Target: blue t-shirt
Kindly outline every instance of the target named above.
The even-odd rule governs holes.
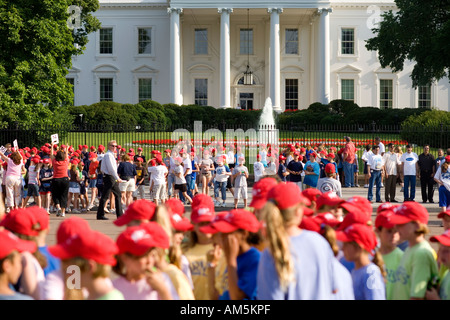
[[[261,254],[256,248],[252,247],[251,249],[237,257],[237,264],[238,286],[241,290],[245,293],[246,297],[244,300],[255,300],[257,291],[257,277],[258,265],[260,260]],[[229,290],[226,290],[222,295],[219,300],[230,300]]]
[[[371,263],[366,266],[362,267],[358,269],[353,269],[351,273],[353,281],[353,285],[355,297],[356,300],[386,300],[386,296],[384,279],[378,266],[373,263]]]
[[[57,258],[52,255],[51,254],[48,250],[48,247],[46,246],[42,246],[44,247],[39,247],[39,251],[46,257],[47,261],[47,265],[44,269],[44,275],[46,276],[50,273],[55,270],[59,270],[61,264],[60,259]]]
[[[279,165],[278,172],[278,176],[280,177],[281,181],[285,182],[287,181],[286,176],[285,176],[282,174],[286,172],[286,168],[285,164],[280,163]]]
[[[351,274],[343,264],[338,261],[340,260],[334,259],[334,271],[335,291],[336,291],[333,295],[333,300],[353,300],[355,299],[353,286],[353,282]]]
[[[306,169],[305,170],[309,171],[308,168],[311,168],[315,175],[305,175],[303,183],[305,184],[315,188],[316,186],[317,188],[317,183],[319,178],[320,172],[320,167],[318,163],[317,162],[313,162],[307,161],[304,167]]]
[[[314,151],[313,149],[312,149],[308,150],[306,150],[306,154],[305,154],[307,162],[308,160],[309,162],[310,154],[315,152]]]
[[[195,180],[197,175],[197,172],[192,172],[191,170],[191,179]],[[195,170],[196,166],[195,168],[196,161],[194,160],[192,160],[191,163],[192,170]]]
[[[346,257],[341,257],[343,258],[339,259],[339,262],[350,272],[354,269],[355,265],[354,262],[349,261],[344,258]]]
[[[286,292],[282,290],[278,274],[276,270],[274,260],[268,248],[262,252],[257,275],[257,300],[329,300],[333,299],[332,293],[335,286],[333,278],[334,272],[334,256],[329,244],[322,236],[315,232],[306,230],[302,230],[300,234],[290,238],[290,244],[291,256],[294,261],[294,280],[288,286]]]
[[[295,172],[299,172],[303,170],[303,165],[301,161],[290,161],[287,167],[287,169],[288,169]],[[301,175],[296,175],[290,174],[290,181],[293,182],[301,182],[302,180],[302,179]]]
[[[120,177],[126,176],[131,177],[131,176],[133,177],[137,175],[136,166],[133,164],[129,162],[121,162],[118,167],[117,172],[118,173]]]

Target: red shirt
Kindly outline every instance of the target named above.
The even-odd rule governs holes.
[[[89,178],[93,180],[97,179],[97,175],[96,171],[98,167],[99,163],[99,161],[92,161],[89,166]]]
[[[69,158],[65,158],[67,159],[63,161],[56,161],[55,158],[52,162],[54,172],[53,177],[54,179],[68,177],[68,172]]]
[[[356,149],[353,143],[354,142],[348,142],[345,146],[344,151],[343,149],[343,154],[347,154],[345,161],[349,163],[353,163],[355,159],[355,153]]]

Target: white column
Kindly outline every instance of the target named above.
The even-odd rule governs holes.
[[[317,10],[320,15],[320,23],[319,56],[319,60],[320,68],[321,72],[319,76],[319,92],[320,102],[327,105],[330,101],[330,39],[329,14],[333,10],[330,8],[321,8]]]
[[[175,104],[182,105],[183,104],[181,92],[181,58],[180,35],[180,15],[183,9],[179,8],[168,8],[167,10],[170,15],[170,102]]]
[[[230,8],[219,8],[217,12],[221,14],[220,45],[220,107],[223,108],[231,108],[230,75],[230,14],[234,10]]]
[[[280,78],[280,21],[279,16],[284,10],[280,8],[269,8],[267,12],[271,14],[270,19],[270,52],[269,83],[270,89],[269,91],[272,102],[273,109],[277,112],[281,112],[281,96],[280,91],[281,87]]]

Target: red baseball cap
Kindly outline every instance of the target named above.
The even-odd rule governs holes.
[[[375,220],[375,226],[377,229],[382,227],[387,229],[391,229],[395,227],[395,223],[394,225],[391,221],[391,218],[394,213],[393,210],[389,210],[387,209],[382,211],[377,215],[377,216]]]
[[[345,200],[339,197],[334,191],[330,191],[330,192],[323,193],[322,195],[317,198],[316,204],[316,208],[319,209],[323,206],[325,205],[332,206],[337,206],[344,202],[345,202]]]
[[[388,210],[392,211],[394,208],[400,206],[398,205],[393,205],[395,204],[388,202],[386,202],[382,204],[377,208],[377,214],[378,214],[383,211]]]
[[[360,224],[354,224],[349,226],[342,231],[336,231],[336,239],[345,242],[355,242],[364,249],[370,253],[376,248],[377,243],[377,239],[375,234],[372,228],[366,225]]]
[[[188,218],[183,216],[185,212],[184,206],[180,199],[172,198],[165,202],[165,204],[168,209],[169,214],[172,225],[175,230],[181,232],[189,231],[193,229],[193,226]]]
[[[90,149],[91,150],[93,151],[96,150],[95,146],[91,146]]]
[[[442,235],[438,235],[430,237],[430,242],[438,242],[442,245],[446,246],[450,246],[450,229],[447,229]]]
[[[30,160],[34,163],[37,164],[40,162],[40,159],[36,157],[34,157]]]
[[[24,209],[27,211],[27,214],[34,216],[39,226],[37,226],[37,230],[40,231],[49,229],[49,216],[46,210],[37,206],[31,206]]]
[[[130,204],[126,210],[123,215],[122,215],[113,222],[117,226],[123,226],[129,223],[134,220],[146,220],[150,221],[155,213],[156,209],[156,205],[151,201],[144,199],[139,199]]]
[[[104,151],[105,149],[106,148],[102,145],[99,145],[98,148],[99,151]]]
[[[418,221],[424,224],[428,224],[428,220],[429,216],[428,212],[426,208],[420,204],[415,202],[406,202],[394,209],[394,214],[391,218],[392,223],[396,224],[403,224],[407,223],[411,221]]]
[[[447,215],[448,216],[450,216],[450,210],[446,210],[448,211],[443,211],[439,213],[437,217],[441,219],[445,218],[443,217]]]
[[[36,216],[31,212],[25,208],[20,208],[12,210],[9,214],[8,213],[0,223],[0,225],[12,232],[23,235],[28,236],[37,236],[42,229],[40,224]]]
[[[268,177],[269,178],[264,178],[255,183],[253,187],[252,194],[252,200],[250,204],[250,207],[252,207],[256,209],[260,209],[263,208],[267,200],[267,194],[271,188],[272,188],[278,184],[277,180],[276,179]]]
[[[302,195],[310,200],[311,202],[314,201],[316,202],[318,198],[319,197],[323,194],[322,193],[320,190],[313,188],[309,188],[307,189],[302,191]]]
[[[335,158],[335,154],[331,153],[329,153],[329,155],[328,153],[326,157],[329,158]]]
[[[64,260],[79,257],[96,261],[98,264],[110,265],[114,266],[116,263],[115,255],[119,252],[116,243],[111,238],[100,232],[93,230],[84,230],[84,231],[67,238],[63,243],[48,247],[49,252],[56,257]]]
[[[64,243],[67,239],[79,233],[83,233],[87,230],[91,230],[88,222],[84,219],[76,216],[73,216],[67,219],[66,219],[60,223],[57,232],[56,236],[58,244]]]
[[[450,155],[449,155],[445,157],[445,162],[450,163]]]
[[[356,224],[370,225],[372,224],[371,215],[368,214],[359,210],[354,210],[356,211],[352,211],[345,215],[344,219],[338,227],[337,230],[341,231],[351,225]]]
[[[303,216],[301,223],[299,226],[299,228],[316,232],[320,232],[321,227],[317,220],[312,217],[307,216]]]
[[[169,149],[167,149],[163,152],[167,153],[171,153],[171,150]]]
[[[303,196],[301,191],[297,184],[290,182],[282,183],[278,184],[271,189],[269,191],[267,195],[267,201],[271,201],[275,203],[280,210],[286,209],[291,207],[297,204],[302,203],[306,206],[312,205],[309,199]]]
[[[246,230],[250,232],[256,233],[260,229],[261,225],[257,218],[252,212],[242,209],[234,209],[220,216],[221,218],[216,221],[213,221],[209,226],[216,231],[214,232],[210,232],[211,229],[203,231],[201,227],[200,229],[201,231],[207,233],[214,233],[218,232],[225,233],[231,233],[237,230],[241,229]]]
[[[303,212],[303,216],[313,216],[315,212],[315,211],[308,207],[304,207]]]
[[[372,212],[372,206],[370,202],[365,198],[361,196],[353,196],[346,201],[340,204],[340,208],[341,207],[345,209],[349,212],[355,211],[355,210],[364,212],[370,216],[371,216]]]
[[[316,216],[312,217],[319,225],[326,224],[324,225],[328,225],[334,228],[335,227],[341,223],[332,213],[328,212],[323,212],[325,213],[321,213]]]
[[[118,249],[118,254],[129,253],[135,256],[141,256],[148,252],[151,248],[159,248],[168,249],[170,245],[168,235],[158,223],[154,222],[149,222],[137,226],[129,227],[118,236],[116,242]]]
[[[89,147],[86,145],[84,145],[81,147],[87,149]]]
[[[206,222],[204,221],[210,222],[214,219],[215,213],[214,208],[214,204],[211,197],[205,194],[197,194],[193,199],[191,207],[192,208],[191,215],[191,222],[195,223]]]
[[[143,151],[143,148],[142,147],[138,147],[137,150],[139,151]]]
[[[282,160],[287,160],[285,159],[287,158],[282,155],[280,155],[279,158],[280,162]]]
[[[32,253],[37,250],[37,246],[35,242],[23,240],[19,238],[14,234],[8,230],[4,229],[0,231],[0,244],[1,242],[0,251],[0,259],[4,259],[6,257],[14,251],[22,252],[27,251]]]
[[[93,152],[90,152],[89,155],[89,160],[91,160],[95,158],[97,158],[97,154]]]
[[[328,173],[336,173],[335,166],[333,163],[328,163],[325,167],[325,172]]]
[[[41,161],[45,164],[49,164],[50,162],[50,158],[45,158]]]
[[[303,147],[301,148],[300,149],[301,154],[302,153],[306,151],[307,150]]]

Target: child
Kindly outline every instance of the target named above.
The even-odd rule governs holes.
[[[198,175],[200,171],[199,166],[197,162],[195,152],[191,152],[190,155],[192,171],[191,178],[191,184],[188,186],[191,191],[192,195],[196,195],[198,193],[198,189],[196,181],[197,181],[197,175]]]
[[[238,159],[238,166],[233,169],[232,176],[235,182],[234,201],[234,209],[237,209],[238,201],[242,197],[244,201],[244,208],[247,207],[247,201],[248,197],[247,190],[247,180],[249,175],[247,167],[244,166],[245,158],[241,156]]]
[[[427,285],[434,275],[438,274],[437,264],[430,244],[425,240],[425,236],[429,231],[427,225],[429,216],[425,207],[418,203],[412,202],[406,202],[394,209],[394,213],[391,218],[391,222],[396,225],[401,241],[408,241],[408,247],[405,251],[396,272],[397,278],[405,279],[407,281],[396,281],[394,285],[392,299],[397,300],[424,299],[426,293]]]
[[[321,195],[317,198],[316,205],[316,210],[315,208],[316,213],[332,213],[334,217],[340,221],[344,220],[343,219],[343,215],[342,208],[339,206],[346,201],[340,197],[333,191],[329,191],[331,192],[326,192]]]
[[[204,194],[208,194],[208,186],[211,181],[212,177],[212,173],[211,173],[214,169],[214,164],[213,160],[210,159],[209,151],[205,151],[204,153],[204,157],[201,162],[200,166],[202,178],[201,182],[202,184],[202,193]]]
[[[179,192],[181,192],[184,197],[189,201],[189,204],[192,204],[192,199],[187,193],[187,184],[184,173],[183,164],[183,160],[181,157],[177,157],[176,159],[175,157],[175,162],[176,166],[174,170],[175,178],[175,184],[174,188],[175,192],[175,198],[179,198],[178,197]]]
[[[386,300],[384,277],[384,264],[380,253],[376,252],[372,261],[371,258],[376,247],[377,243],[376,235],[371,228],[365,225],[356,223],[351,225],[342,231],[338,231],[336,234],[337,239],[343,242],[343,251],[347,261],[351,261],[355,263],[355,267],[351,272],[352,275],[355,300]]]
[[[298,151],[293,152],[293,160],[289,162],[288,166],[287,167],[287,171],[290,175],[289,176],[289,181],[295,183],[299,186],[300,190],[302,190],[302,176],[303,170],[302,157]]]
[[[167,235],[163,229],[155,222],[149,222],[138,226],[130,227],[120,234],[116,241],[118,249],[117,264],[113,270],[120,276],[113,280],[114,287],[120,291],[124,296],[126,300],[167,300],[178,299],[178,295],[174,289],[168,276],[156,268],[155,251],[159,248],[165,249],[169,247],[169,240]]]
[[[380,245],[379,251],[382,255],[385,264],[386,276],[386,300],[392,300],[392,293],[393,287],[396,281],[396,271],[403,255],[403,251],[397,247],[399,240],[399,235],[395,226],[390,220],[390,219],[393,214],[393,209],[389,209],[387,210],[383,210],[378,213],[375,222],[375,231],[378,236]]]
[[[255,300],[257,291],[256,284],[257,271],[260,258],[260,252],[249,244],[248,240],[250,233],[257,233],[261,225],[254,214],[246,210],[238,209],[222,215],[220,219],[214,221],[208,226],[200,228],[201,231],[207,233],[220,233],[221,241],[227,264],[228,284],[229,290],[225,291],[220,298],[220,300]]]
[[[270,153],[268,153],[267,156],[267,160],[268,162],[267,167],[265,170],[266,175],[270,176],[274,176],[277,175],[277,169],[274,156]]]
[[[40,169],[39,174],[39,180],[40,186],[39,193],[41,197],[41,203],[42,207],[46,209],[49,215],[50,213],[50,209],[51,187],[51,182],[53,178],[53,170],[50,165],[50,158],[46,158],[42,160],[43,167]]]
[[[448,228],[442,235],[432,236],[430,239],[431,242],[439,242],[438,258],[439,262],[443,264],[447,269],[450,268],[450,231]],[[426,297],[427,300],[450,300],[450,272],[447,272],[443,277],[440,283],[439,288],[439,295],[437,288],[430,288],[427,290]]]
[[[118,252],[117,246],[111,238],[97,231],[91,230],[86,230],[66,239],[66,242],[49,247],[49,252],[62,260],[62,267],[64,271],[70,266],[78,266],[81,272],[80,279],[80,285],[88,291],[88,300],[124,300],[123,294],[118,290],[114,288],[109,278],[112,266],[116,264],[115,256]]]
[[[280,155],[279,158],[279,164],[277,173],[280,178],[282,182],[287,182],[287,176],[289,176],[289,172],[286,169],[286,164],[285,166],[286,159],[287,158],[282,155]]]
[[[305,184],[305,188],[316,188],[319,177],[320,171],[320,167],[318,163],[316,161],[316,154],[313,152],[309,154],[309,161],[307,161],[304,167],[305,169],[305,177],[303,183]]]
[[[334,285],[333,274],[333,262],[334,256],[330,246],[323,237],[312,231],[303,230],[298,227],[302,220],[304,205],[310,205],[309,200],[302,196],[299,188],[296,184],[290,182],[278,184],[269,191],[267,197],[267,202],[263,209],[262,218],[264,222],[264,231],[269,247],[262,252],[258,268],[257,279],[257,300],[293,300],[304,299],[308,300],[323,299],[331,300]]]
[[[356,153],[360,150],[356,149],[355,152],[355,157],[353,165],[354,179],[355,183],[355,187],[359,187],[360,185],[358,183],[359,172],[359,168],[358,153]]]
[[[67,211],[69,212],[70,211],[71,201],[73,204],[73,208],[71,212],[74,213],[80,213],[80,210],[78,209],[79,201],[78,201],[80,193],[80,181],[81,183],[80,173],[78,167],[79,162],[80,164],[80,160],[76,159],[72,159],[71,164],[69,178],[69,189],[67,205]]]
[[[11,287],[18,282],[22,272],[22,257],[21,253],[25,251],[32,252],[36,251],[37,247],[34,242],[21,240],[9,231],[4,229],[0,231],[0,243],[3,243],[0,247],[0,300],[34,300],[31,296],[20,293],[11,289]]]
[[[145,184],[145,180],[148,175],[148,171],[144,168],[143,163],[144,162],[143,158],[139,157],[138,156],[135,160],[136,170],[137,174],[136,179],[136,188],[134,192],[133,193],[133,201],[136,201],[138,198],[138,194],[140,197],[140,199],[145,199],[145,188],[144,190]]]
[[[83,161],[82,161],[78,164],[78,168],[80,175],[80,179],[81,179],[79,183],[80,185],[80,196],[81,208],[81,212],[87,212],[87,205],[88,201],[86,192],[86,188],[88,184],[87,177],[88,177],[88,173],[85,169],[85,165]]]
[[[257,160],[254,164],[254,171],[255,183],[258,182],[265,174],[264,166],[265,167],[261,160],[261,154],[258,154],[256,160]]]
[[[39,194],[39,172],[40,170],[39,159],[35,157],[31,159],[31,161],[30,165],[28,169],[28,185],[27,196],[24,202],[24,206],[22,207],[26,207],[31,196],[32,197],[33,197],[35,202],[38,207],[41,207],[41,200]]]
[[[330,192],[334,192],[336,193],[338,197],[342,197],[342,192],[340,180],[336,179],[336,167],[334,163],[328,163],[325,167],[324,171],[326,176],[325,178],[319,178],[317,185],[317,189],[323,193]]]
[[[223,158],[218,158],[217,162],[218,166],[216,167],[215,174],[212,179],[215,180],[214,185],[214,193],[215,199],[214,201],[216,206],[218,206],[225,207],[226,195],[226,191],[227,183],[228,179],[231,174],[230,169],[226,166],[224,166]],[[221,190],[222,200],[222,204],[219,200],[219,189]]]
[[[152,198],[156,205],[158,205],[160,200],[163,204],[166,200],[166,177],[168,176],[169,172],[163,161],[161,157],[158,157],[151,163],[155,165],[148,168],[148,172],[151,177],[150,188],[151,199]]]
[[[364,152],[361,158],[362,159],[364,163],[364,167],[363,171],[364,175],[364,188],[368,188],[369,186],[369,172],[367,166],[367,162],[371,155],[373,154],[371,150],[372,149],[370,144],[366,145]]]
[[[94,205],[94,201],[95,201],[98,194],[97,181],[98,183],[98,172],[99,164],[98,157],[96,153],[90,153],[89,158],[90,161],[88,179],[89,177],[89,183],[88,187],[91,191],[91,197],[87,210],[91,211]]]

